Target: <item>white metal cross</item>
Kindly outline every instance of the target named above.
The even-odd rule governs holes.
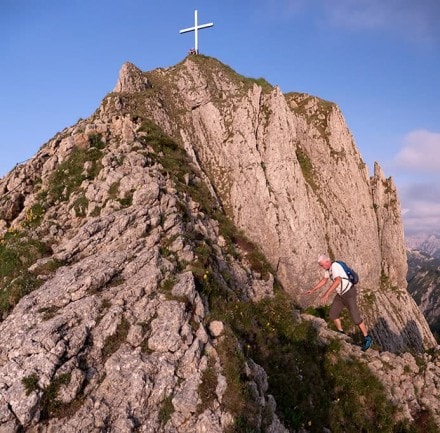
[[[195,10],[194,15],[194,27],[192,27],[180,30],[180,34],[194,31],[195,33],[195,53],[198,54],[198,30],[206,28],[211,27],[215,24],[211,23],[200,25],[198,25],[198,17],[197,10]]]

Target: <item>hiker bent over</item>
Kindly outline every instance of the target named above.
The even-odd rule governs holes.
[[[348,310],[354,324],[358,326],[362,333],[364,338],[362,348],[363,352],[372,346],[372,338],[369,334],[366,326],[360,314],[357,304],[357,288],[349,281],[348,277],[343,268],[339,263],[330,261],[332,260],[326,255],[320,255],[318,259],[318,264],[325,270],[324,277],[311,289],[305,293],[310,294],[324,286],[330,278],[332,283],[322,296],[321,298],[324,303],[327,303],[329,297],[336,289],[336,294],[330,307],[329,316],[332,319],[339,333],[344,333],[340,317],[340,313],[345,306]]]

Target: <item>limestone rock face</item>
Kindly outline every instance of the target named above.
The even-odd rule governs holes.
[[[415,345],[417,351],[424,347],[434,347],[436,343],[422,314],[407,295],[405,278],[407,270],[399,199],[392,179],[386,179],[377,163],[371,179],[338,107],[334,104],[309,95],[293,93],[285,95],[278,88],[256,80],[244,79],[217,61],[196,56],[175,67],[151,72],[148,76],[155,92],[147,96],[146,113],[170,135],[180,140],[187,151],[199,165],[216,196],[228,214],[260,247],[271,263],[284,287],[300,305],[307,306],[319,302],[319,293],[314,299],[304,296],[304,292],[323,277],[316,261],[318,255],[324,253],[347,262],[359,273],[361,281],[359,286],[366,322],[387,350],[399,351]]]
[[[143,75],[141,70],[131,63],[126,63],[122,66],[117,83],[114,89],[114,92],[125,92],[130,93],[141,92],[151,87],[151,86],[147,79]]]
[[[413,356],[388,353],[405,351],[420,352],[437,345],[424,319],[405,289],[406,266],[400,209],[395,187],[377,165],[371,179],[337,106],[306,94],[285,94],[262,80],[245,79],[214,59],[191,55],[177,66],[145,73],[131,64],[123,65],[117,85],[92,116],[58,133],[28,162],[16,167],[0,181],[0,250],[3,260],[0,269],[0,432],[157,432],[180,433],[227,431],[248,415],[256,432],[288,433],[263,368],[248,354],[259,342],[251,331],[248,344],[239,336],[244,328],[231,325],[237,317],[255,327],[262,318],[248,317],[244,305],[264,305],[284,288],[297,305],[289,314],[301,325],[312,322],[323,346],[335,338],[322,319],[302,314],[301,308],[316,303],[303,293],[321,277],[316,262],[318,254],[325,252],[352,265],[360,275],[361,306],[380,352],[372,349],[366,358],[392,395],[395,377],[409,393],[395,392],[393,401],[409,421],[428,409],[439,422],[438,385],[440,378],[438,355],[425,356],[428,370],[418,370]],[[237,380],[253,404],[249,407],[237,399]],[[360,351],[347,343],[346,352],[358,356]],[[261,322],[268,335],[275,330],[269,322]],[[395,366],[392,380],[387,377],[390,362]]]
[[[222,321],[210,321],[208,305],[200,293],[216,284],[227,286],[220,274],[228,275],[228,291],[237,286],[245,299],[251,300],[257,285],[267,298],[273,296],[273,279],[266,279],[251,270],[245,260],[228,254],[217,242],[220,237],[218,223],[203,213],[201,205],[175,184],[157,159],[158,155],[146,146],[136,124],[126,118],[104,117],[94,123],[86,121],[66,130],[39,152],[29,165],[18,167],[1,181],[7,191],[26,170],[31,188],[18,215],[4,234],[4,246],[11,235],[38,233],[38,238],[52,245],[48,254],[28,267],[40,280],[36,288],[5,314],[0,327],[0,432],[92,432],[105,430],[115,432],[224,432],[234,423],[232,407],[221,403],[228,393],[225,357],[218,349],[227,343]],[[252,363],[243,366],[258,403],[256,423],[264,423],[273,432],[287,433],[276,413],[274,399],[260,383],[268,383],[263,369],[259,368],[259,383],[255,381],[253,372],[259,365]],[[211,380],[210,401],[202,401],[201,387],[208,370]],[[63,187],[59,189],[55,181],[58,175],[63,176]],[[201,185],[202,181],[193,174],[190,182]],[[218,265],[221,269],[202,262],[202,258]]]

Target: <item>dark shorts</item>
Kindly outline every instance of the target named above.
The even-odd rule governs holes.
[[[330,307],[329,316],[332,321],[340,317],[340,314],[344,307],[347,308],[353,321],[355,325],[359,325],[363,321],[359,310],[357,304],[357,290],[355,285],[349,291],[342,295],[336,294]]]

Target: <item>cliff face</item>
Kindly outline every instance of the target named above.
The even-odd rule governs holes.
[[[28,163],[18,166],[0,182],[0,285],[0,432],[101,432],[223,432],[235,426],[273,433],[304,430],[311,416],[323,428],[337,421],[329,408],[319,399],[323,392],[310,392],[311,384],[338,388],[320,368],[339,363],[333,344],[335,337],[322,320],[301,313],[299,307],[314,303],[302,295],[320,276],[315,259],[324,251],[351,264],[360,274],[362,307],[377,344],[382,350],[421,352],[436,345],[425,320],[406,291],[406,263],[399,206],[394,185],[377,166],[371,180],[337,106],[304,94],[285,94],[261,80],[245,79],[215,60],[193,55],[175,67],[144,73],[131,64],[124,65],[114,92],[107,95],[94,115],[57,134]],[[424,354],[425,369],[419,369],[412,355],[384,355],[372,350],[362,358],[359,348],[342,338],[339,354],[351,367],[353,356],[372,368],[387,387],[387,396],[401,411],[401,418],[413,421],[427,408],[438,418],[438,388],[439,359]],[[278,280],[296,304],[296,308],[287,300]]]
[[[319,254],[323,252],[347,262],[360,274],[363,303],[367,323],[384,349],[396,351],[411,347],[418,349],[435,345],[427,323],[406,290],[406,276],[407,268],[399,201],[392,180],[385,178],[378,164],[371,179],[340,111],[335,104],[304,94],[283,94],[263,81],[245,79],[213,59],[197,57],[188,59],[175,67],[144,74],[123,68],[115,92],[104,103],[104,107],[117,106],[123,112],[133,110],[133,104],[128,102],[128,94],[137,94],[142,82],[152,86],[152,91],[142,93],[145,100],[135,108],[146,113],[169,134],[179,140],[198,164],[226,212],[260,247],[271,263],[285,288],[299,304],[306,305],[318,301],[304,297],[303,293],[321,277],[316,261]]]

